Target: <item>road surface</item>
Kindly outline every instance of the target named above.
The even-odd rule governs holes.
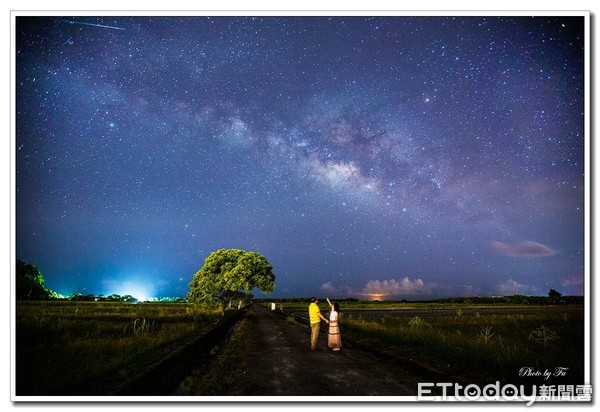
[[[327,348],[327,324],[322,322],[317,351],[312,352],[310,348],[310,330],[308,326],[287,319],[279,313],[267,309],[258,305],[254,305],[233,333],[236,348],[235,353],[238,358],[233,360],[244,370],[235,372],[236,380],[222,387],[220,395],[231,393],[244,396],[283,397],[287,396],[326,397],[353,397],[370,396],[393,397],[409,396],[415,397],[417,393],[417,382],[422,379],[398,368],[385,361],[358,349],[344,342],[343,322],[341,326],[343,348],[338,353]],[[200,384],[187,395],[203,395],[204,388]],[[219,372],[213,370],[211,375],[218,376]],[[218,360],[212,368],[219,368]]]

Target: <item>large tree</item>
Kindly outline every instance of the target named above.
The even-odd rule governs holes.
[[[275,276],[272,271],[272,267],[264,256],[254,252],[250,252],[238,249],[221,249],[211,253],[206,259],[202,268],[194,274],[187,297],[189,303],[197,304],[220,305],[223,314],[231,301],[239,298],[241,293],[249,295],[255,287],[267,294],[273,291],[275,284]]]
[[[16,286],[15,290],[17,300],[45,300],[58,297],[56,293],[45,286],[45,282],[43,276],[36,266],[17,260],[15,277],[16,281]]]

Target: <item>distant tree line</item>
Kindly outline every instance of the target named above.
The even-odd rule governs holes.
[[[130,295],[124,295],[112,294],[108,296],[104,296],[103,294],[96,296],[92,294],[83,295],[79,293],[74,293],[65,299],[73,301],[96,301],[119,302],[124,302],[137,303],[139,300]]]
[[[585,301],[583,296],[565,296],[553,289],[550,289],[548,296],[534,296],[522,295],[500,296],[478,297],[468,297],[448,298],[435,300],[434,302],[443,303],[474,304],[528,304],[533,305],[556,304],[581,304]]]
[[[473,304],[526,304],[533,305],[556,304],[581,304],[585,301],[583,296],[565,296],[551,288],[547,296],[534,296],[522,295],[500,296],[482,296],[460,297],[451,297],[432,300],[388,300],[384,301],[376,300],[366,300],[354,298],[335,298],[336,301],[342,303],[369,303],[373,304],[378,302],[423,303]],[[270,302],[277,303],[307,303],[311,299],[307,297],[300,297],[298,298],[283,298],[253,299],[258,303]]]
[[[128,294],[126,295],[112,294],[108,296],[101,294],[96,296],[92,294],[83,295],[79,293],[75,293],[66,298],[66,300],[75,301],[86,301],[109,302],[121,302],[138,303],[139,301],[138,299]],[[181,297],[158,297],[151,300],[154,302],[186,302],[186,299]]]
[[[46,287],[44,278],[40,271],[33,265],[17,259],[16,270],[16,300],[52,300],[56,299],[78,301],[126,302],[137,303],[137,299],[130,295],[124,295],[112,294],[108,296],[76,293],[66,297]],[[564,296],[554,289],[550,289],[547,296],[529,296],[525,295],[495,296],[452,297],[426,301],[421,300],[409,302],[463,304],[529,304],[533,305],[554,304],[581,304],[585,301],[583,296]],[[257,261],[267,268],[262,271],[255,270],[254,266],[258,266],[255,261],[245,262],[241,267],[256,276],[255,271],[267,279],[257,278],[266,285],[254,280],[245,288],[249,290],[258,284],[266,290],[272,290],[274,283],[274,276],[271,271],[271,267],[262,256],[258,255]],[[309,302],[310,298],[306,297],[284,298],[254,299],[255,302],[294,303],[304,303]],[[234,298],[240,298],[237,285],[233,289],[224,291],[222,286],[218,284],[217,291],[222,295],[227,292],[227,300],[220,296],[221,303],[228,303]],[[186,297],[160,297],[152,300],[160,302],[187,302]],[[351,298],[334,299],[339,302],[351,303],[366,302],[373,304],[378,301]],[[199,282],[199,275],[204,275],[207,270],[207,264],[195,276],[195,282]],[[209,272],[213,278],[217,274],[226,278],[221,270]],[[249,252],[233,250],[244,256]],[[214,299],[214,294],[206,293],[210,299]],[[396,302],[409,303],[405,298]],[[223,258],[220,254],[218,263],[222,264]],[[197,288],[192,287],[192,292],[198,293]],[[232,253],[232,251],[218,251],[222,253]],[[246,277],[238,276],[241,280],[246,280]],[[233,265],[234,269],[239,267]]]
[[[17,259],[15,278],[16,300],[59,300],[82,301],[119,302],[124,302],[137,303],[138,299],[130,295],[125,295],[113,294],[106,296],[102,294],[98,295],[88,294],[74,293],[68,296],[64,296],[46,287],[44,277],[36,266],[27,263]],[[187,299],[180,297],[161,297],[153,300],[160,302],[185,302]]]

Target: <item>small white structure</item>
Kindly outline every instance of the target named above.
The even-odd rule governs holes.
[[[271,303],[271,310],[274,311],[276,310],[276,305],[275,303]]]

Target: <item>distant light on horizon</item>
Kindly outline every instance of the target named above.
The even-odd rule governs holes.
[[[113,287],[105,292],[105,296],[109,296],[115,294],[122,296],[130,295],[139,301],[143,301],[152,300],[156,293],[150,282],[142,283],[137,280],[125,280],[123,281],[115,280],[110,281]]]
[[[385,300],[384,298],[388,295],[381,293],[370,293],[372,294],[367,294],[368,299],[373,301],[378,300]]]

